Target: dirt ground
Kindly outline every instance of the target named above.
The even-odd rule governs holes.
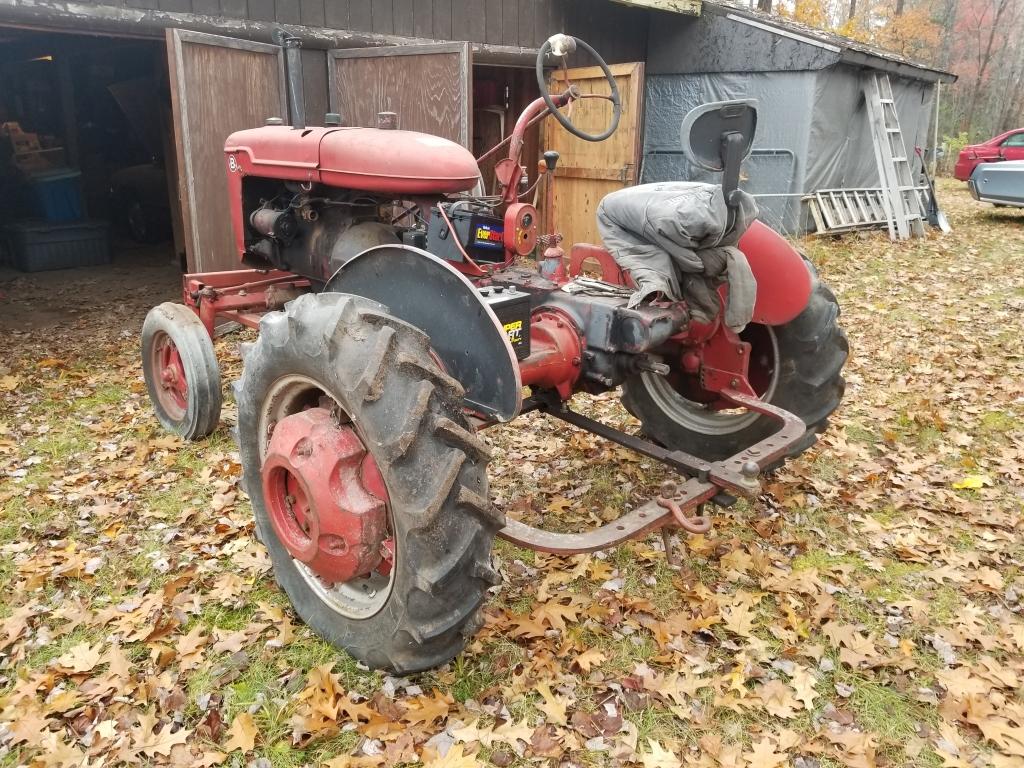
[[[366,670],[318,639],[297,620],[271,577],[266,551],[255,539],[231,434],[234,410],[228,395],[221,429],[201,444],[184,444],[162,432],[149,409],[138,356],[138,333],[147,308],[177,295],[177,269],[159,249],[105,268],[33,275],[0,273],[0,766],[195,765],[677,766],[818,768],[888,766],[1024,766],[1024,544],[1024,212],[976,204],[958,183],[943,181],[940,191],[955,232],[893,245],[881,232],[801,243],[838,295],[852,351],[845,402],[817,446],[772,478],[758,501],[715,513],[713,532],[686,540],[682,569],[668,568],[657,536],[596,555],[557,559],[498,544],[494,561],[502,578],[484,612],[485,626],[464,653],[443,669],[404,679]],[[562,527],[594,524],[649,498],[663,470],[590,435],[531,416],[484,436],[494,446],[491,498],[508,511]],[[611,423],[635,427],[612,394],[575,403]],[[226,387],[240,374],[236,334],[217,340]]]
[[[170,244],[140,245],[118,240],[113,246],[114,258],[110,265],[77,269],[30,273],[19,272],[10,267],[0,267],[0,333],[32,333],[55,328],[60,336],[66,331],[92,333],[102,328],[105,335],[109,327],[120,326],[135,333],[148,310],[154,303],[176,299],[180,293],[180,269]]]

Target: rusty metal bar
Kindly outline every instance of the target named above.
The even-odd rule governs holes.
[[[527,525],[519,521],[509,519],[497,535],[519,546],[555,554],[573,554],[591,552],[613,547],[674,522],[673,512],[652,500],[612,522],[600,527],[581,533],[561,533],[548,531]],[[720,491],[716,484],[691,478],[678,488],[675,501],[681,508],[688,508],[707,502]]]
[[[710,519],[700,513],[700,505],[724,497],[723,489],[748,497],[756,496],[761,489],[757,476],[775,461],[788,455],[789,450],[803,438],[807,426],[797,416],[754,397],[732,389],[723,389],[720,394],[731,403],[755,411],[781,423],[780,429],[754,445],[727,459],[709,463],[682,451],[672,451],[608,426],[570,410],[563,404],[532,398],[524,401],[524,410],[539,409],[567,422],[662,462],[687,475],[694,475],[678,486],[669,480],[665,483],[659,496],[611,523],[582,533],[561,533],[548,531],[510,519],[497,535],[517,545],[549,553],[568,554],[590,552],[612,547],[660,528],[680,527],[691,533],[703,533],[710,529]],[[698,515],[690,518],[686,512],[698,508]]]
[[[705,478],[709,476],[712,467],[710,463],[686,452],[669,450],[636,436],[628,434],[571,410],[563,404],[555,405],[541,400],[538,407],[548,414],[644,455],[664,463],[685,474]]]
[[[793,447],[803,439],[807,429],[806,424],[796,415],[770,404],[755,396],[748,395],[733,389],[723,389],[719,394],[732,403],[764,415],[781,423],[780,429],[753,445],[729,458],[713,463],[709,476],[712,481],[729,490],[749,498],[757,495],[761,490],[758,475],[779,459],[785,458]]]

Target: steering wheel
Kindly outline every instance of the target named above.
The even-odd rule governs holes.
[[[599,142],[609,138],[616,130],[620,122],[622,110],[619,92],[614,78],[606,62],[591,46],[581,39],[565,35],[555,35],[547,40],[540,49],[536,63],[536,71],[539,90],[549,110],[563,127],[572,134],[586,141]],[[567,115],[561,112],[549,90],[544,71],[544,65],[547,54],[553,52],[563,59],[578,47],[589,53],[601,69],[610,87],[610,96],[604,96],[587,94],[586,97],[604,98],[612,102],[613,112],[611,124],[602,134],[589,134],[574,125]],[[570,84],[568,93],[570,101],[584,97]]]

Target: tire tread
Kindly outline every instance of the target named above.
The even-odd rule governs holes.
[[[455,657],[476,625],[479,607],[497,576],[490,564],[490,546],[505,520],[487,499],[486,467],[491,451],[472,431],[462,411],[462,385],[438,369],[430,356],[428,339],[418,329],[392,317],[376,302],[334,294],[318,294],[289,303],[268,326],[293,338],[277,345],[278,338],[257,341],[244,368],[238,401],[243,465],[247,488],[261,488],[256,429],[260,395],[285,370],[321,367],[353,421],[365,430],[364,439],[371,446],[388,486],[398,542],[394,588],[387,604],[373,617],[361,621],[347,619],[323,606],[305,583],[296,581],[288,554],[275,542],[259,496],[252,497],[258,530],[270,547],[275,573],[300,615],[321,635],[369,665],[406,673],[434,667]],[[294,337],[323,333],[330,352],[323,361],[311,358]]]

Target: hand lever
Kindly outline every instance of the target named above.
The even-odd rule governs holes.
[[[739,185],[739,176],[745,142],[741,132],[725,132],[721,138],[722,144],[721,149],[723,164],[722,190],[725,202],[731,208],[737,207],[738,203],[734,194]]]

